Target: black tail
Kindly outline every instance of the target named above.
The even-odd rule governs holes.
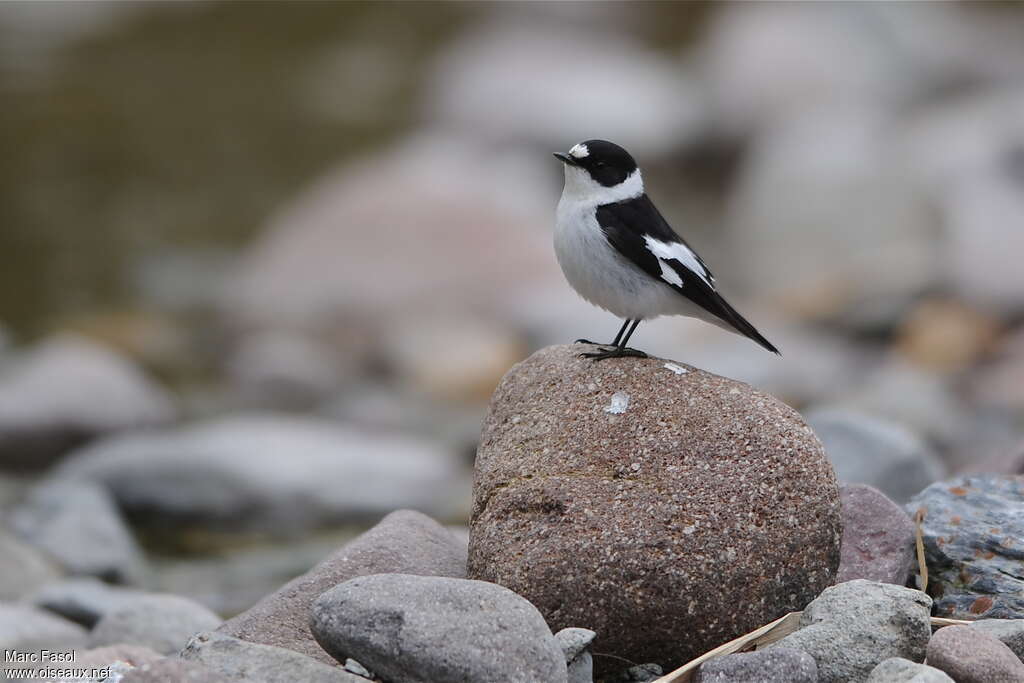
[[[719,305],[720,310],[714,312],[737,332],[756,342],[767,350],[780,356],[780,351],[772,344],[749,322],[740,314],[723,298],[719,296],[717,302]]]

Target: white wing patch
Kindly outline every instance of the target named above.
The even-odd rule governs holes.
[[[659,257],[658,262],[661,269],[661,278],[670,283],[679,287],[683,287],[683,282],[681,276],[670,266],[663,260]]]
[[[578,159],[583,158],[589,156],[589,150],[586,144],[579,143],[572,147],[569,152],[570,156]]]
[[[661,276],[665,281],[680,287],[683,283],[679,274],[665,262],[669,260],[677,260],[686,268],[702,279],[706,283],[714,289],[713,279],[709,272],[696,254],[681,243],[668,243],[660,241],[648,235],[644,237],[647,248],[658,260],[661,270]]]

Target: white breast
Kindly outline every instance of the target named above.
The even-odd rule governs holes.
[[[564,198],[558,204],[554,241],[556,256],[564,274],[571,285],[584,299],[622,318],[635,319],[647,319],[666,314],[686,314],[688,301],[668,286],[652,278],[617,252],[607,241],[596,219],[596,207],[584,205]]]

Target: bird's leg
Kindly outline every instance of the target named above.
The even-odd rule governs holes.
[[[612,342],[607,346],[618,346],[620,339],[631,321],[628,318],[623,324]],[[582,343],[594,345],[600,345],[587,339],[577,339],[574,343]]]
[[[621,338],[624,333],[632,320],[626,319],[613,340],[610,345],[617,347],[619,344]]]
[[[594,353],[586,353],[580,354],[580,357],[591,359],[595,361],[611,358],[620,357],[631,357],[646,358],[647,354],[641,351],[627,347],[626,345],[641,320],[634,320],[628,331],[622,339],[616,338],[617,343],[613,349]],[[620,331],[620,338],[623,333]],[[627,324],[631,321],[627,320]]]

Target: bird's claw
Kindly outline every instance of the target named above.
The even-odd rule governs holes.
[[[574,343],[580,343],[584,344],[597,345],[596,343],[590,340],[582,338],[574,340]]]
[[[609,358],[622,357],[626,357],[647,358],[649,356],[644,352],[630,348],[622,348],[616,347],[610,350],[604,350],[600,352],[591,352],[578,354],[580,358],[585,358],[597,361]]]

